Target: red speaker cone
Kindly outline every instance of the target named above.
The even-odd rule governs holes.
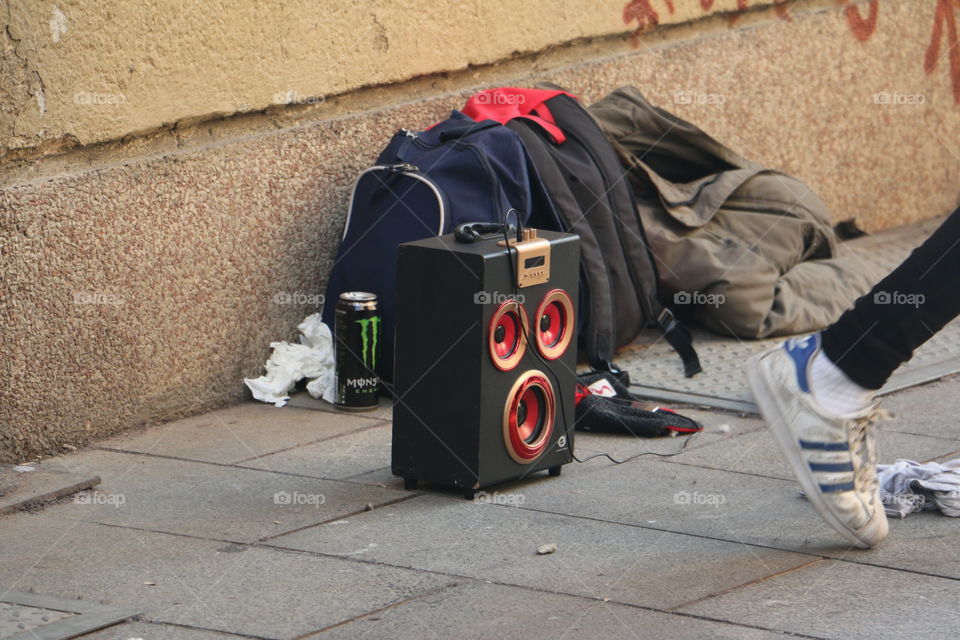
[[[551,360],[558,358],[565,352],[571,341],[574,331],[574,315],[572,302],[568,294],[559,288],[548,292],[538,307],[536,318],[536,340],[538,348],[544,357]]]
[[[488,334],[488,343],[490,355],[494,365],[501,370],[507,371],[513,369],[523,357],[526,347],[524,336],[527,331],[527,320],[524,308],[515,301],[507,301],[502,304],[493,315],[490,322]]]
[[[533,462],[545,449],[552,433],[555,419],[556,396],[552,385],[543,372],[532,370],[522,374],[514,384],[508,396],[503,418],[503,433],[505,445],[510,456],[518,463],[525,464]]]

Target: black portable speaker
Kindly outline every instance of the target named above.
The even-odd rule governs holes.
[[[405,479],[405,486],[412,490],[421,481],[461,488],[469,499],[477,490],[546,469],[558,476],[562,466],[572,460],[577,327],[575,313],[578,298],[579,238],[573,234],[528,230],[520,243],[511,238],[511,250],[496,238],[468,244],[447,235],[404,244],[399,247],[394,382],[392,473]]]

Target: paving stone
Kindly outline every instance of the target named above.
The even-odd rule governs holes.
[[[879,548],[871,551],[851,550],[841,537],[825,525],[807,501],[798,495],[799,484],[794,481],[764,478],[659,461],[651,461],[609,469],[584,477],[575,487],[560,487],[545,483],[530,487],[525,493],[524,508],[596,518],[657,529],[827,556],[842,557],[851,562],[881,565],[960,578],[960,529],[956,520],[934,513],[914,514],[903,520],[890,520],[891,534]]]
[[[371,416],[325,412],[316,412],[287,407],[279,408],[259,402],[246,402],[216,411],[128,433],[96,443],[101,447],[221,463],[231,463],[249,459],[291,447],[369,427],[372,423]]]
[[[228,640],[246,637],[219,631],[211,631],[164,624],[153,624],[141,622],[133,622],[113,626],[94,633],[82,636],[82,640],[218,640]]]
[[[672,459],[670,461],[690,465],[793,480],[795,475],[770,432],[764,429],[694,450]],[[933,459],[960,448],[960,440],[956,440],[909,434],[881,429],[878,433],[878,439],[881,463],[889,464],[900,458],[922,461]]]
[[[35,463],[26,467],[32,471],[17,471],[15,466],[8,467],[9,473],[5,490],[0,492],[0,514],[35,506],[56,500],[64,496],[96,486],[101,481],[98,476],[87,473],[74,473],[62,470],[56,463]]]
[[[70,503],[56,506],[56,514],[60,517],[235,541],[247,542],[338,517],[405,497],[407,493],[378,487],[186,461],[104,451],[92,451],[71,457],[73,466],[97,470],[104,480],[96,492],[78,494]]]
[[[13,470],[13,465],[0,464],[0,497],[1,497],[10,492],[19,484],[22,479],[22,474]]]
[[[870,552],[844,556],[837,553],[825,554],[837,556],[859,563],[901,569],[956,579],[960,578],[960,521],[930,511],[911,515],[904,519],[891,519],[889,537],[878,547]]]
[[[426,595],[381,612],[377,612],[318,635],[317,640],[344,638],[417,638],[424,640],[507,638],[514,640],[541,640],[545,638],[670,638],[674,640],[732,639],[759,640],[784,637],[778,633],[636,608],[613,603],[533,591],[521,588],[481,583],[469,583]]]
[[[607,453],[618,461],[640,454],[647,454],[637,460],[650,457],[654,454],[672,454],[682,447],[687,436],[652,438],[640,438],[628,435],[577,431],[575,437],[575,452],[580,459],[585,460],[595,454]],[[705,427],[704,432],[696,435],[688,442],[687,449],[691,450],[728,440],[740,434],[763,429],[763,424],[759,420],[742,418],[737,415],[684,408],[680,412],[700,421]],[[403,489],[403,480],[391,474],[388,457],[385,464],[372,471],[351,477],[354,481],[399,489]],[[575,462],[564,466],[561,478],[549,478],[553,483],[579,474],[593,472],[615,464],[605,457],[596,457],[582,464]],[[547,477],[545,470],[532,475],[520,482],[506,483],[491,490],[514,490],[526,483],[544,481]],[[444,488],[423,484],[422,490],[443,492]]]
[[[421,496],[400,504],[276,538],[269,543],[285,547],[425,569],[591,597],[608,597],[619,602],[666,608],[809,562],[808,556],[619,525],[534,512],[509,506],[509,501],[523,501],[523,494],[499,494],[500,504],[478,503],[438,496]],[[557,553],[539,556],[535,549],[547,543],[558,543]]]
[[[75,623],[80,614],[73,612],[68,612],[45,607],[26,605],[19,602],[15,604],[9,601],[12,592],[0,590],[0,620],[0,638],[7,639],[23,634],[27,636],[31,634],[48,633],[57,630],[49,625],[55,625]]]
[[[241,466],[308,475],[323,478],[341,479],[368,473],[390,464],[391,456],[391,427],[389,423],[377,426],[269,455],[244,462]]]
[[[46,511],[39,514],[17,514],[0,518],[0,537],[3,541],[0,569],[4,587],[73,599],[78,598],[142,611],[147,620],[270,638],[294,638],[458,581],[438,575],[258,547],[250,547],[54,518]],[[168,630],[170,638],[193,637]],[[148,631],[141,637],[151,640],[158,636]]]
[[[960,612],[955,605],[960,597],[960,582],[952,580],[842,562],[824,562],[682,608],[684,612],[824,638],[862,639],[869,640],[920,638],[926,640],[955,639],[960,625]]]
[[[648,460],[606,469],[585,476],[574,487],[557,487],[546,483],[535,486],[526,492],[525,508],[568,514],[746,543],[819,553],[836,548],[846,549],[839,537],[826,530],[809,504],[798,496],[799,486],[796,482],[715,470],[656,460]]]
[[[956,440],[960,440],[960,422],[957,418],[960,413],[960,374],[934,382],[906,390],[884,397],[883,406],[895,414],[897,419],[885,424],[884,429],[892,431],[900,431]]]

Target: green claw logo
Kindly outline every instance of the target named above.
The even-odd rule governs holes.
[[[355,322],[361,325],[362,353],[362,360],[365,366],[371,369],[375,369],[377,364],[376,357],[381,317],[375,315],[374,317],[356,320]]]

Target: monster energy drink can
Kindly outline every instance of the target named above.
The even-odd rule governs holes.
[[[366,292],[345,292],[340,295],[335,312],[336,360],[335,365],[336,387],[336,405],[342,408],[360,410],[371,409],[377,407],[379,381],[375,371],[379,360],[381,319],[375,294]]]

